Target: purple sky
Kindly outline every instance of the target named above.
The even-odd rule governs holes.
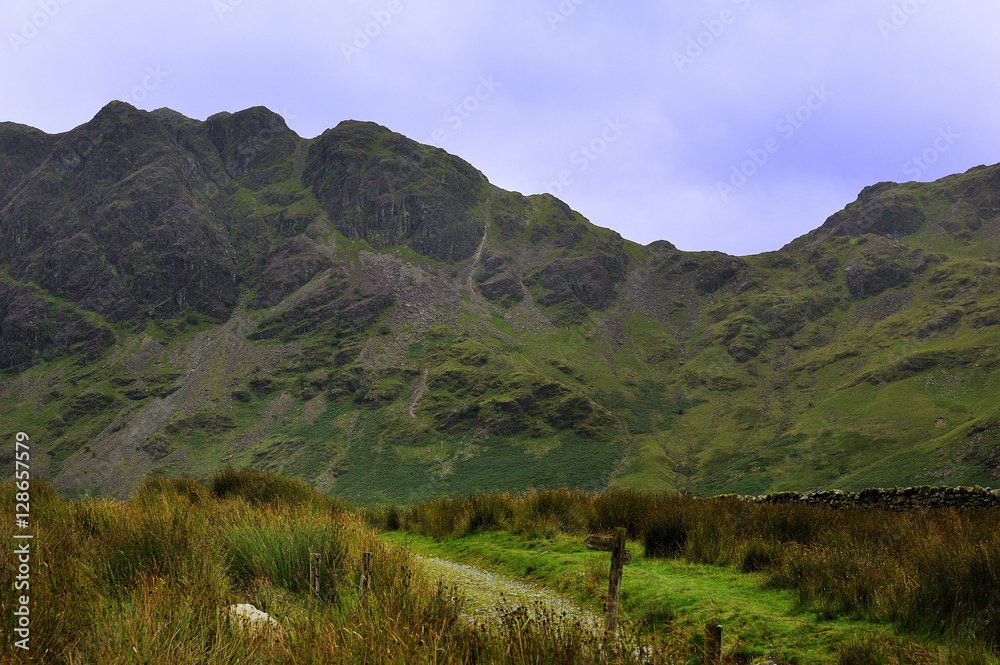
[[[195,118],[262,104],[281,114],[298,134],[311,138],[346,118],[373,120],[417,140],[441,146],[480,168],[495,185],[529,194],[550,190],[598,225],[610,227],[641,244],[664,238],[687,250],[715,249],[741,255],[776,249],[851,202],[863,186],[881,181],[930,180],[1000,160],[1000,4],[994,0],[710,0],[696,2],[565,0],[360,0],[348,2],[309,0],[173,0],[165,1],[5,0],[0,7],[0,117],[59,133],[85,122],[113,98],[147,109],[169,107]]]

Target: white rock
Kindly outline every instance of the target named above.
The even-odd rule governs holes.
[[[273,630],[280,632],[280,627],[276,620],[251,604],[237,604],[229,607],[229,616],[240,625],[246,628],[253,633],[261,633]]]

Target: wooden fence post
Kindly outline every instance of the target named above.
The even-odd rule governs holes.
[[[723,627],[715,621],[706,624],[705,629],[705,650],[704,665],[717,665],[722,663],[723,641],[722,642]]]
[[[321,555],[318,553],[310,553],[309,570],[309,582],[311,594],[318,598],[320,597],[321,589]]]
[[[612,550],[608,594],[606,605],[605,637],[606,641],[613,639],[616,634],[619,604],[620,589],[625,552],[626,529],[616,527]]]
[[[361,576],[359,586],[359,594],[360,598],[364,598],[368,590],[370,583],[370,579],[372,568],[373,556],[373,552],[364,552],[362,558]]]

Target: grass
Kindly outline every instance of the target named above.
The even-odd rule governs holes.
[[[567,625],[551,616],[524,623],[516,611],[503,621],[482,625],[460,621],[452,590],[431,584],[404,548],[383,542],[357,515],[338,502],[306,490],[301,483],[264,472],[243,471],[223,473],[206,486],[192,480],[151,478],[125,503],[96,499],[67,504],[46,483],[31,484],[34,532],[30,563],[30,651],[20,650],[9,638],[0,645],[0,661],[15,663],[75,664],[177,663],[250,664],[309,663],[512,663],[596,663],[600,658],[598,638],[577,626]],[[656,663],[687,659],[693,647],[688,635],[639,635],[623,631],[617,647],[623,654],[627,643],[651,644],[657,647]],[[228,618],[229,605],[248,602],[271,614],[280,624],[279,631],[254,634]],[[324,586],[319,599],[308,596],[304,565],[311,550],[320,552],[324,565]],[[356,592],[361,553],[375,554],[370,590],[362,601]],[[12,585],[17,562],[11,547],[2,553],[4,585]],[[0,613],[10,617],[16,601],[11,593],[0,596]],[[2,490],[3,505],[13,505],[12,483]],[[5,522],[0,534],[10,540],[12,528]]]
[[[729,614],[736,622],[744,621],[748,649],[765,649],[773,617],[761,608],[784,608],[778,613],[801,625],[809,615],[823,626],[801,629],[821,632],[844,621],[822,644],[831,653],[866,624],[878,624],[871,638],[888,650],[881,638],[897,630],[902,637],[888,653],[901,657],[912,646],[959,654],[956,659],[992,653],[984,662],[995,662],[1000,646],[1000,537],[996,530],[996,510],[935,509],[917,512],[848,509],[839,511],[806,505],[755,505],[728,496],[711,500],[622,489],[594,496],[568,489],[516,495],[489,495],[439,500],[405,509],[390,506],[365,513],[371,523],[408,532],[391,536],[432,553],[505,568],[513,576],[527,576],[592,603],[600,584],[584,565],[588,555],[580,544],[584,535],[623,526],[642,546],[643,557],[630,574],[642,581],[622,601],[632,615],[678,613],[701,618],[739,606],[745,609]],[[811,642],[795,643],[793,650],[821,648]],[[700,590],[693,596],[684,596],[689,585]],[[656,607],[665,594],[671,607]],[[748,594],[742,601],[734,596],[740,588]],[[645,579],[639,571],[647,565],[652,572]],[[688,598],[675,608],[674,598]],[[716,581],[702,587],[705,578]]]
[[[632,542],[628,547],[634,551],[633,563],[625,569],[622,582],[620,619],[624,624],[649,628],[676,627],[692,631],[711,619],[719,619],[726,631],[725,652],[752,658],[774,655],[785,661],[793,659],[805,663],[835,662],[837,645],[862,635],[892,634],[891,627],[843,618],[822,620],[817,613],[800,611],[793,592],[763,588],[763,575],[747,575],[733,569],[682,561],[647,558],[640,544]],[[561,591],[592,611],[600,613],[607,590],[609,555],[584,549],[582,538],[560,533],[525,541],[524,537],[503,532],[483,533],[440,541],[409,533],[398,532],[386,535],[388,541],[424,555],[448,558],[501,572],[516,579],[525,579]]]
[[[623,583],[621,650],[633,644],[656,645],[654,662],[698,662],[701,624],[718,620],[726,627],[726,663],[747,663],[769,654],[780,663],[969,663],[997,665],[1000,649],[1000,545],[995,511],[942,509],[913,512],[834,510],[800,505],[747,504],[729,496],[711,500],[622,489],[595,495],[571,489],[445,498],[408,507],[390,506],[357,510],[294,479],[267,472],[224,470],[208,480],[149,478],[126,503],[104,500],[64,502],[47,483],[31,485],[35,537],[31,558],[31,652],[23,653],[5,640],[0,655],[12,662],[66,663],[199,662],[228,663],[585,663],[598,661],[598,636],[544,612],[533,620],[516,608],[483,625],[461,621],[460,591],[433,585],[409,552],[457,559],[545,585],[598,613],[607,584],[608,555],[584,549],[583,536],[625,526],[634,556]],[[227,606],[248,602],[275,616],[283,630],[268,637],[252,637],[227,618]],[[364,602],[356,594],[361,552],[375,553],[372,591]],[[318,598],[308,595],[308,556],[318,552],[325,572]],[[15,555],[10,547],[1,554],[6,584],[14,584]],[[13,595],[0,596],[0,613],[13,612]],[[12,483],[1,491],[6,506],[14,503]],[[0,537],[12,537],[10,524],[0,527]]]

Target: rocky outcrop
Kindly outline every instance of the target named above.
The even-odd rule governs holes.
[[[844,270],[849,290],[853,298],[860,299],[877,295],[891,288],[905,286],[911,282],[912,269],[906,252],[903,248],[883,239],[874,239],[864,245],[861,253]]]
[[[695,282],[698,293],[705,295],[713,293],[737,276],[743,265],[739,258],[719,253],[712,253],[711,257],[698,269],[695,278]]]
[[[317,273],[332,266],[329,256],[315,243],[303,236],[297,236],[283,244],[271,258],[263,274],[261,287],[254,304],[258,307],[271,307],[279,303],[284,297],[312,279]]]
[[[786,245],[785,250],[815,248],[832,238],[841,236],[854,237],[871,234],[897,240],[918,231],[926,222],[926,214],[914,197],[893,182],[882,182],[863,189],[857,200],[828,218],[823,225]]]
[[[279,182],[294,176],[294,169],[289,159],[301,140],[286,124],[282,117],[263,107],[255,107],[232,114],[222,112],[206,119],[208,133],[230,178],[241,178],[252,171],[256,172],[249,182],[253,189],[275,182]]]
[[[30,127],[10,122],[0,122],[0,208],[3,201],[24,178],[42,163],[56,142],[56,137]]]
[[[87,321],[80,313],[65,305],[60,306],[51,304],[43,298],[40,289],[26,285],[13,285],[0,280],[0,370],[23,370],[41,360],[49,359],[69,353],[80,353],[81,362],[88,362],[98,357],[103,350],[114,342],[115,336],[110,328]]]
[[[407,245],[420,254],[442,261],[452,263],[471,257],[475,252],[483,235],[484,220],[472,214],[472,209],[485,193],[486,178],[466,162],[439,149],[420,144],[374,123],[345,121],[314,140],[310,147],[302,182],[311,188],[337,230],[354,240],[363,239],[377,249],[395,245]]]

